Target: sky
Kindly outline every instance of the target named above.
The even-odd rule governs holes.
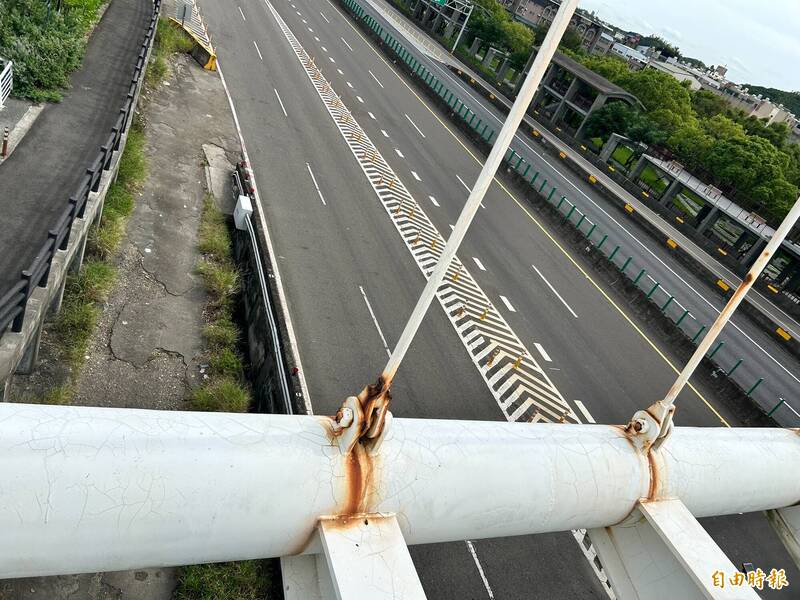
[[[644,35],[653,34],[659,35],[680,48],[682,54],[699,59],[708,65],[722,64],[728,67],[727,79],[739,83],[749,83],[791,91],[800,90],[800,0],[763,0],[756,2],[749,0],[580,0],[579,7],[590,11],[594,10],[601,19],[621,28],[636,31]]]

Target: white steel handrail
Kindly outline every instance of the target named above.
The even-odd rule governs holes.
[[[330,418],[318,416],[208,413],[11,404],[0,405],[0,527],[6,542],[0,546],[0,578],[116,570],[321,552],[313,537],[319,519],[328,515],[395,514],[407,544],[415,544],[606,527],[617,524],[633,511],[640,499],[679,498],[696,518],[785,507],[800,502],[800,478],[789,475],[800,471],[800,438],[797,431],[782,429],[675,428],[667,448],[646,455],[636,448],[624,428],[613,426],[394,419],[385,440],[371,456],[358,444],[355,453],[344,454],[337,445]],[[741,479],[741,464],[759,465],[748,472],[747,485]]]

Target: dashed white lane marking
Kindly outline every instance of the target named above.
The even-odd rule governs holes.
[[[287,112],[281,98],[276,88],[274,88],[274,91],[285,117],[289,117],[288,116]]]
[[[370,112],[368,112],[369,117],[374,120],[376,120],[376,118],[374,114]]]
[[[353,85],[348,81],[347,80],[346,85],[351,89],[353,89]]]
[[[343,71],[341,69],[337,68],[337,73],[338,71],[339,75],[344,75]]]
[[[510,302],[507,297],[503,295],[499,295],[499,296],[502,301],[506,306],[508,310],[512,312],[516,312],[516,310]]]
[[[394,150],[396,153],[400,158],[404,158],[404,156],[402,152],[399,149],[395,148]]]
[[[388,138],[390,137],[388,133],[384,130],[381,130],[382,135],[386,138]]]
[[[361,96],[356,96],[357,100],[361,103],[364,103],[364,101]]]
[[[456,256],[448,270],[448,276],[436,292],[438,301],[455,330],[471,361],[484,381],[507,421],[579,422],[577,409],[573,409],[550,379],[547,373],[528,350],[461,261]],[[264,0],[292,48],[310,81],[376,195],[380,203],[424,277],[429,277],[441,256],[446,240],[382,155],[348,108],[319,70],[269,0]]]
[[[466,544],[472,556],[484,585],[488,595],[489,600],[494,600],[494,595],[489,583],[487,579],[472,542],[467,539]]]
[[[384,335],[378,322],[374,312],[363,287],[359,286],[362,296],[365,302],[374,324],[376,328],[381,339],[383,345],[388,356],[390,357],[391,353]]]
[[[575,312],[569,305],[552,285],[544,276],[534,264],[532,267],[544,282],[562,303],[568,310],[572,314],[574,318],[578,319],[578,315]]]
[[[438,202],[435,198],[435,197],[431,195],[429,198],[433,205],[437,207],[439,207],[440,206]]]
[[[459,181],[465,188],[469,193],[471,193],[471,189],[463,180],[459,175],[455,175]],[[481,202],[481,208],[485,209],[485,205]]]
[[[549,355],[540,343],[535,342],[534,345],[542,357],[546,362],[552,362],[552,360]]]
[[[479,259],[475,257],[473,257],[473,260],[481,271],[486,271],[486,269],[485,267]]]
[[[404,113],[404,114],[406,118],[416,130],[424,140],[425,136],[426,137],[425,135],[413,121],[408,115]]]
[[[321,49],[326,53],[328,53],[328,51],[326,47],[325,46],[321,46]]]
[[[246,18],[240,6],[239,5],[238,9],[244,21],[246,21]]]
[[[341,41],[345,44],[350,51],[353,52],[353,49],[343,37],[340,37]]]
[[[263,61],[263,58],[261,53],[259,49],[255,40],[253,40],[253,43],[256,50],[260,59]]]
[[[580,400],[574,400],[574,402],[587,421],[593,424],[597,422],[595,420]]]
[[[316,42],[320,42],[320,41],[319,37],[315,36],[314,37],[314,38]]]
[[[300,12],[298,11],[296,11],[296,13],[298,16],[302,16]]]
[[[316,180],[309,163],[307,161],[306,165],[314,186],[318,194],[322,204],[326,206],[326,202]]]
[[[302,19],[302,23],[305,24],[307,24],[307,21],[304,19]]]
[[[384,88],[383,84],[379,81],[377,77],[373,74],[371,70],[368,69],[368,72],[372,77],[378,84],[382,89]]]
[[[415,171],[411,171],[413,177],[418,181],[422,181],[420,177]]]
[[[335,63],[335,59],[334,58],[329,56],[328,59],[329,57],[330,62]]]
[[[326,16],[321,12],[320,13],[320,14],[325,21],[330,24],[330,22]]]
[[[307,28],[310,33],[314,33],[314,30],[310,27]]]

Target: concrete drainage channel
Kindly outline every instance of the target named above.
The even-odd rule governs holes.
[[[532,204],[548,215],[551,223],[564,232],[564,236],[580,254],[586,256],[597,271],[603,274],[607,282],[622,294],[640,318],[656,328],[661,336],[683,359],[688,359],[694,347],[710,324],[699,323],[678,298],[669,293],[637,263],[637,256],[623,254],[620,247],[606,243],[608,236],[591,221],[577,204],[566,198],[528,162],[511,148],[504,159],[505,174]],[[399,41],[388,32],[355,0],[339,0],[365,32],[369,34],[405,73],[409,75],[438,106],[446,111],[453,122],[488,156],[496,131],[481,120],[469,106],[432,73]],[[719,342],[704,361],[707,382],[719,395],[729,409],[746,424],[780,426],[781,422],[794,423],[800,416],[796,408],[781,399],[777,401],[759,396],[759,390],[764,378],[744,379],[740,370],[743,360],[726,349],[724,342]],[[627,212],[633,212],[633,207],[627,206]]]

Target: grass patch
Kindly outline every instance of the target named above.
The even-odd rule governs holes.
[[[181,28],[164,18],[160,18],[157,25],[155,42],[145,79],[148,87],[156,87],[162,82],[168,71],[168,57],[174,53],[189,53],[194,45],[192,38]]]
[[[266,561],[242,561],[238,562],[187,566],[181,569],[179,584],[174,596],[175,600],[269,600],[270,570]]]
[[[192,409],[202,411],[247,412],[251,401],[250,392],[245,383],[243,363],[237,349],[239,334],[232,317],[232,308],[239,290],[239,276],[232,259],[230,232],[224,216],[215,206],[212,195],[205,195],[199,230],[198,248],[203,256],[197,268],[207,288],[209,300],[205,311],[209,321],[202,333],[208,345],[206,354],[210,368],[210,378],[190,395],[189,404]],[[174,595],[175,600],[264,600],[272,597],[273,578],[268,561],[241,561],[237,562],[194,565],[181,567],[178,586]]]
[[[34,404],[63,405],[70,405],[74,393],[74,389],[71,383],[65,383],[49,390],[42,395],[25,394],[20,401],[21,403]]]
[[[632,162],[634,155],[633,150],[623,144],[618,144],[610,157],[627,170],[630,168],[630,162]]]
[[[647,165],[642,171],[639,176],[639,181],[641,182],[651,190],[660,195],[666,190],[669,184],[665,178],[659,173],[659,171],[650,165]]]

